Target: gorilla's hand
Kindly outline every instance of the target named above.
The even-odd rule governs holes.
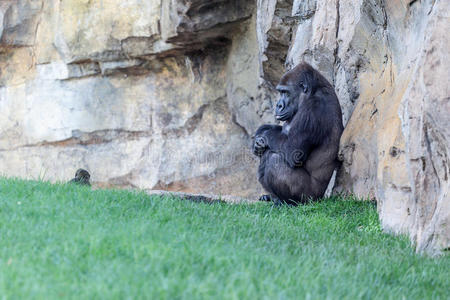
[[[262,156],[268,147],[268,144],[267,137],[263,135],[257,135],[255,138],[253,148],[253,153],[258,156]]]

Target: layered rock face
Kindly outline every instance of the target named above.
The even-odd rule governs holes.
[[[265,0],[217,1],[151,0],[147,1],[77,0],[2,0],[0,4],[0,173],[10,176],[56,180],[67,180],[80,166],[91,171],[93,183],[99,186],[118,186],[200,193],[227,194],[254,198],[262,192],[256,178],[257,161],[249,151],[252,135],[259,125],[273,121],[272,108],[276,95],[273,87],[284,72],[304,59],[322,72],[334,85],[342,106],[346,128],[342,138],[340,154],[343,164],[336,177],[335,192],[354,193],[360,197],[377,199],[383,227],[394,232],[408,233],[420,250],[436,251],[450,247],[449,151],[450,129],[450,92],[448,84],[450,64],[447,58],[450,41],[445,31],[449,26],[450,3],[446,1],[320,0]]]
[[[264,109],[259,97],[265,92],[259,89],[258,52],[255,29],[255,5],[249,1],[99,1],[36,1],[22,0],[0,2],[0,34],[1,38],[0,71],[0,172],[10,176],[64,180],[73,176],[75,168],[82,167],[91,171],[94,184],[98,186],[126,186],[192,192],[254,196],[259,192],[255,171],[256,160],[249,151],[249,135],[259,123],[264,111],[270,120],[270,108]],[[246,128],[238,122],[242,117],[246,123]]]

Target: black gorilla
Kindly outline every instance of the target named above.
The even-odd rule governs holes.
[[[280,93],[280,98],[276,105],[275,114],[276,120],[285,121],[284,126],[272,125],[263,125],[257,130],[253,147],[254,154],[261,157],[258,173],[259,181],[270,195],[264,195],[259,199],[266,201],[272,200],[276,203],[282,202],[295,205],[299,203],[303,203],[309,199],[316,199],[323,196],[333,172],[338,165],[337,156],[340,138],[343,131],[341,108],[334,90],[330,83],[317,71],[305,62],[298,65],[282,77],[277,88]]]
[[[75,177],[68,182],[72,183],[76,183],[77,184],[90,186],[90,176],[89,172],[83,169],[78,169],[75,174]]]

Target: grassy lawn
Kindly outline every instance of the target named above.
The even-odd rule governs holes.
[[[415,254],[407,237],[395,237],[381,232],[375,207],[372,203],[338,199],[328,199],[322,202],[298,207],[274,207],[267,203],[234,205],[194,203],[173,198],[150,197],[144,194],[124,191],[102,190],[92,191],[84,187],[5,179],[0,179],[0,299],[59,299],[64,298],[87,299],[200,299],[204,298],[245,299],[325,299],[375,299],[450,299],[450,256],[433,259]]]

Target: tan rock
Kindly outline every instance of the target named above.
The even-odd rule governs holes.
[[[347,22],[345,30],[339,30],[339,34],[351,31],[354,35],[349,44],[343,39],[338,48],[344,67],[349,69],[341,74],[347,76],[353,72],[350,54],[354,55],[354,49],[359,49],[356,54],[362,58],[360,67],[352,81],[337,81],[338,89],[351,92],[343,95],[351,95],[353,90],[357,91],[356,105],[341,140],[341,155],[344,161],[338,178],[337,191],[353,192],[362,197],[377,198],[382,225],[389,231],[409,234],[419,249],[435,253],[437,249],[448,248],[450,231],[449,220],[449,183],[447,179],[449,160],[448,128],[450,111],[448,81],[450,75],[446,57],[450,43],[443,30],[449,23],[449,3],[426,1],[401,5],[387,4],[380,13],[369,9],[356,9],[360,20],[368,20],[366,13],[375,13],[375,16],[385,15],[384,31],[364,32],[369,26],[357,23]],[[380,42],[374,44],[378,36]],[[373,45],[368,47],[367,41]]]

